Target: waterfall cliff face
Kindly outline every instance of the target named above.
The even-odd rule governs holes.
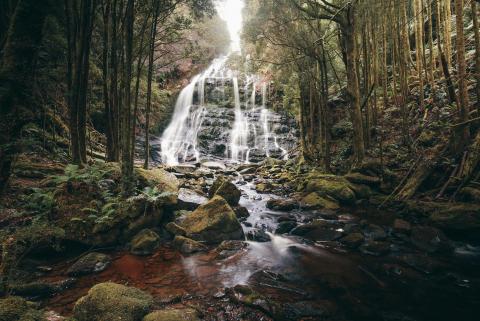
[[[240,163],[258,162],[267,157],[273,157],[281,159],[288,159],[288,151],[296,145],[297,139],[297,131],[295,122],[293,118],[268,110],[268,86],[262,79],[255,75],[244,75],[226,68],[227,56],[215,60],[208,69],[199,75],[195,76],[192,80],[180,93],[176,103],[172,120],[160,139],[160,156],[162,163],[173,165],[188,162],[198,162],[203,160],[222,159]]]

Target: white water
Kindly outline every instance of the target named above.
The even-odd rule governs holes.
[[[231,81],[233,85],[234,97],[234,111],[235,119],[230,132],[230,141],[226,149],[226,157],[235,162],[250,162],[250,154],[253,149],[263,149],[268,157],[270,156],[270,140],[273,136],[276,150],[283,150],[277,142],[277,138],[271,130],[269,112],[266,107],[267,101],[267,88],[264,82],[262,88],[262,102],[260,122],[249,120],[249,112],[256,113],[256,93],[259,77],[255,75],[246,75],[243,89],[244,94],[241,100],[240,96],[238,75],[224,65],[230,56],[226,56],[213,61],[206,71],[199,75],[195,76],[192,80],[181,92],[176,103],[172,120],[160,139],[161,145],[161,161],[166,164],[171,165],[192,161],[200,162],[202,155],[198,145],[198,136],[201,130],[205,115],[209,113],[209,109],[214,107],[208,105],[206,94],[206,83],[210,80],[214,79],[217,89],[221,94],[223,101],[227,100],[225,89],[227,81]],[[226,22],[231,40],[231,53],[237,54],[241,52],[240,43],[240,34],[242,27],[242,17],[241,13],[244,6],[243,0],[224,0],[215,2],[216,9],[220,17]],[[257,140],[257,133],[261,130],[265,140],[261,145]],[[194,97],[197,93],[196,105],[194,105]],[[242,110],[242,99],[243,101],[246,110]],[[251,85],[252,94],[247,93]]]
[[[190,83],[181,91],[177,100],[171,122],[163,134],[161,140],[161,156],[162,162],[171,165],[175,165],[179,163],[186,162],[188,155],[193,153],[196,161],[200,161],[200,154],[198,150],[198,136],[206,110],[205,107],[205,82],[207,78],[217,76],[223,70],[227,57],[222,57],[214,61],[205,72],[194,77]],[[193,99],[196,90],[199,98],[199,106],[193,106]]]

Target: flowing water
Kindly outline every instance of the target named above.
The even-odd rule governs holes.
[[[161,148],[159,155],[162,163],[172,165],[188,162],[199,162],[204,160],[225,158],[237,163],[257,162],[266,157],[273,157],[284,159],[288,157],[288,150],[293,148],[297,141],[296,123],[288,116],[274,112],[268,108],[268,84],[257,75],[246,75],[228,68],[228,56],[215,60],[204,72],[194,77],[191,81],[180,93],[176,102],[172,120],[159,140]],[[261,106],[257,107],[257,88],[261,88]]]

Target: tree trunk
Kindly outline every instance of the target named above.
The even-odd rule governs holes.
[[[456,23],[457,35],[456,39],[457,55],[457,68],[458,72],[459,94],[458,92],[459,100],[459,121],[464,122],[468,121],[469,117],[469,102],[467,88],[465,55],[464,34],[463,9],[463,0],[455,0],[456,16]],[[469,125],[466,124],[463,129],[463,138],[465,143],[469,141],[470,135]]]
[[[347,9],[347,21],[346,25],[342,26],[342,31],[344,39],[344,44],[346,53],[347,87],[348,96],[350,103],[350,110],[354,133],[354,146],[355,160],[357,163],[361,163],[365,154],[365,149],[362,116],[360,102],[360,94],[358,72],[358,53],[356,37],[356,20],[354,7],[350,4]]]
[[[126,196],[130,195],[133,191],[133,165],[131,137],[132,125],[131,104],[132,106],[131,91],[132,70],[133,60],[133,37],[134,15],[134,0],[128,0],[127,2],[125,18],[125,59],[124,92],[124,97],[122,112],[122,171],[122,180],[123,194]]]
[[[147,83],[147,93],[146,112],[145,135],[145,152],[144,169],[149,169],[150,151],[150,138],[149,134],[150,128],[151,99],[152,95],[152,89],[153,75],[154,63],[155,43],[157,32],[157,27],[158,19],[160,11],[160,0],[155,0],[155,13],[153,19],[152,27],[150,31],[150,39],[148,68]]]
[[[477,6],[476,2],[472,0],[471,4],[472,16],[473,25],[475,40],[475,69],[476,77],[475,75],[476,83],[477,108],[477,116],[480,116],[480,30]]]

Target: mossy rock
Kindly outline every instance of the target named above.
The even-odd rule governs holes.
[[[381,182],[381,180],[379,177],[366,175],[356,172],[351,172],[353,173],[349,173],[344,176],[348,181],[354,184],[357,184],[366,185],[370,187],[379,187]]]
[[[313,192],[307,195],[301,199],[300,204],[301,208],[308,209],[325,209],[336,210],[340,208],[339,204],[336,200],[329,197],[323,197],[318,194],[319,193]]]
[[[153,300],[152,296],[138,289],[114,283],[107,282],[98,284],[91,288],[86,295],[78,300],[75,304],[73,312],[74,318],[78,321],[105,321],[109,320],[122,321],[141,321],[145,315],[149,312],[153,304]]]
[[[175,236],[177,235],[184,236],[187,234],[187,233],[184,228],[173,222],[171,222],[167,224],[166,223],[165,230]]]
[[[316,192],[322,196],[329,196],[341,202],[341,203],[350,204],[354,203],[356,199],[355,193],[352,189],[350,184],[345,178],[337,176],[331,175],[326,175],[312,175],[307,178],[307,183],[305,189],[306,192]]]
[[[212,198],[217,195],[223,197],[227,201],[230,206],[237,206],[241,197],[241,193],[239,189],[231,182],[224,177],[219,177],[213,184],[209,191],[209,198]]]
[[[235,213],[226,201],[225,199],[220,196],[215,196],[207,203],[203,205],[186,217],[180,225],[186,230],[188,237],[194,240],[214,244],[219,243],[225,240],[233,240],[244,239],[244,233]]]
[[[67,271],[67,275],[74,276],[78,276],[101,272],[107,268],[111,261],[110,256],[102,253],[92,252],[87,254],[82,257],[71,266]]]
[[[186,254],[191,254],[207,250],[207,248],[202,244],[198,242],[183,236],[178,235],[174,238],[173,242],[173,246],[181,252],[181,253]]]
[[[131,244],[131,252],[136,255],[149,255],[153,254],[155,250],[159,247],[160,243],[160,239],[159,235],[155,232],[149,229],[145,229],[140,232],[132,239]]]
[[[166,171],[162,169],[158,168],[150,170],[146,170],[141,168],[135,168],[135,172],[139,183],[139,187],[142,188],[149,186],[151,187],[155,187],[163,193],[169,193],[171,196],[166,203],[166,205],[173,205],[177,204],[178,198],[179,186],[179,182],[177,178],[173,174]]]
[[[200,321],[197,311],[192,309],[168,309],[164,310],[161,310],[153,312],[144,317],[143,321]]]
[[[478,205],[470,204],[455,204],[434,212],[430,215],[430,219],[434,224],[443,229],[452,231],[473,232],[480,232],[480,208]]]
[[[41,321],[45,320],[43,312],[35,309],[32,304],[20,297],[11,296],[0,300],[0,321]]]

